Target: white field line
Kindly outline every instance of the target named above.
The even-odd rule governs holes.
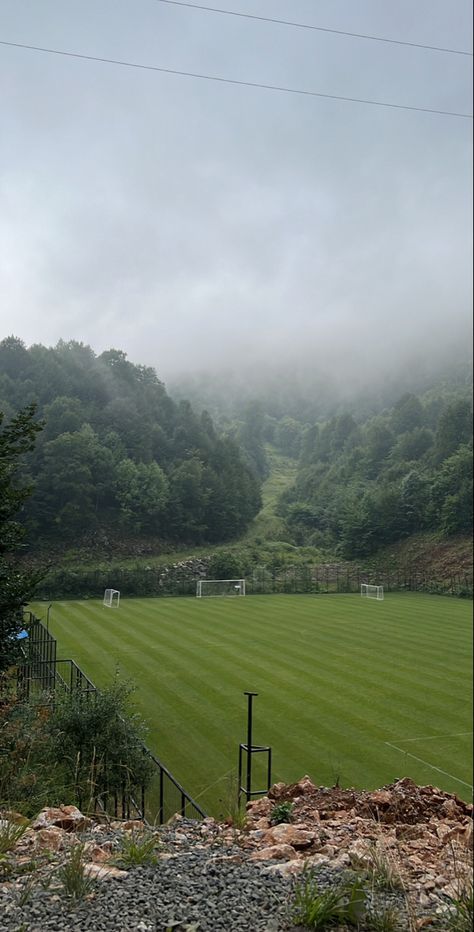
[[[416,756],[407,751],[406,750],[388,742],[383,742],[388,746],[407,756],[412,758],[426,766],[448,777],[472,790],[474,786],[456,777],[450,773],[439,768],[431,764],[423,759]]]
[[[418,737],[414,737],[405,739],[398,739],[403,744],[409,742],[417,741],[434,740],[438,740],[456,737],[463,736],[471,736],[474,732],[464,732],[462,733],[457,733],[446,735],[434,735]]]

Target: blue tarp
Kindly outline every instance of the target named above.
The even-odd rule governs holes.
[[[24,629],[18,633],[17,638],[19,640],[24,639],[29,637],[28,632]]]

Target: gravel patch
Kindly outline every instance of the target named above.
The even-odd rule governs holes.
[[[200,932],[252,932],[274,932],[288,927],[285,923],[291,883],[288,879],[269,874],[259,866],[244,861],[240,863],[209,856],[209,850],[197,849],[159,861],[156,866],[132,868],[124,878],[107,880],[98,883],[93,894],[86,900],[74,905],[55,890],[34,889],[27,903],[18,905],[18,891],[6,887],[0,894],[0,929],[4,932],[18,932],[22,928],[32,932],[90,930],[97,932],[118,932],[124,930],[143,932],[164,932],[175,923],[178,932],[195,923]],[[226,857],[238,857],[238,852],[226,851]]]
[[[178,824],[162,827],[158,833],[160,844],[157,864],[129,868],[123,876],[95,882],[92,893],[78,903],[71,900],[57,882],[57,871],[61,859],[56,858],[36,872],[0,877],[0,932],[150,932],[298,932],[292,924],[290,907],[297,878],[285,876],[279,872],[282,862],[257,862],[249,860],[251,852],[228,840],[224,844],[217,827],[181,819]],[[402,932],[410,928],[403,893],[372,890],[368,897],[368,910],[380,912],[385,907],[396,908],[400,918],[398,929]],[[341,868],[321,865],[315,871],[319,889],[327,888],[355,875]],[[76,839],[82,842],[107,840],[117,852],[124,837],[120,831],[104,827],[98,832],[92,830],[81,833]],[[442,922],[430,926],[433,930],[447,928]]]

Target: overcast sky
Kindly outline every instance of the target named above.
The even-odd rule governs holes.
[[[467,342],[470,333],[472,226],[471,158],[472,120],[227,85],[0,46],[0,337],[15,333],[28,345],[74,339],[90,344],[97,353],[112,346],[125,350],[132,362],[152,364],[165,381],[181,372],[267,360],[321,358],[337,368],[366,367],[371,359],[393,359],[416,345],[424,355]],[[472,58],[213,14],[150,0],[0,0],[0,39],[230,78],[435,109],[472,113],[471,88]],[[210,6],[470,51],[472,31],[471,2],[461,0],[221,0]]]

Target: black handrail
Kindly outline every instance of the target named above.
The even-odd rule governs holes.
[[[29,617],[28,627],[29,631],[29,648],[27,661],[18,667],[18,682],[29,691],[31,681],[39,681],[43,689],[48,681],[48,689],[54,691],[58,685],[66,693],[78,692],[82,695],[91,696],[97,694],[97,687],[73,660],[56,657],[56,639],[32,613],[27,613]],[[167,813],[165,789],[168,781],[179,795],[180,801],[179,812],[184,818],[187,814],[187,808],[191,810],[191,818],[206,818],[206,813],[158,758],[144,743],[140,741],[143,752],[153,763],[159,776],[159,799],[156,820],[160,825],[165,821]],[[146,809],[145,788],[143,785],[140,789],[140,804],[124,789],[121,795],[121,809],[123,817],[130,814],[130,803],[140,818],[146,820]],[[62,676],[58,668],[60,664],[69,665],[68,678]],[[119,806],[119,798],[115,794],[113,811],[117,814]],[[107,801],[103,800],[98,803],[105,809]]]

